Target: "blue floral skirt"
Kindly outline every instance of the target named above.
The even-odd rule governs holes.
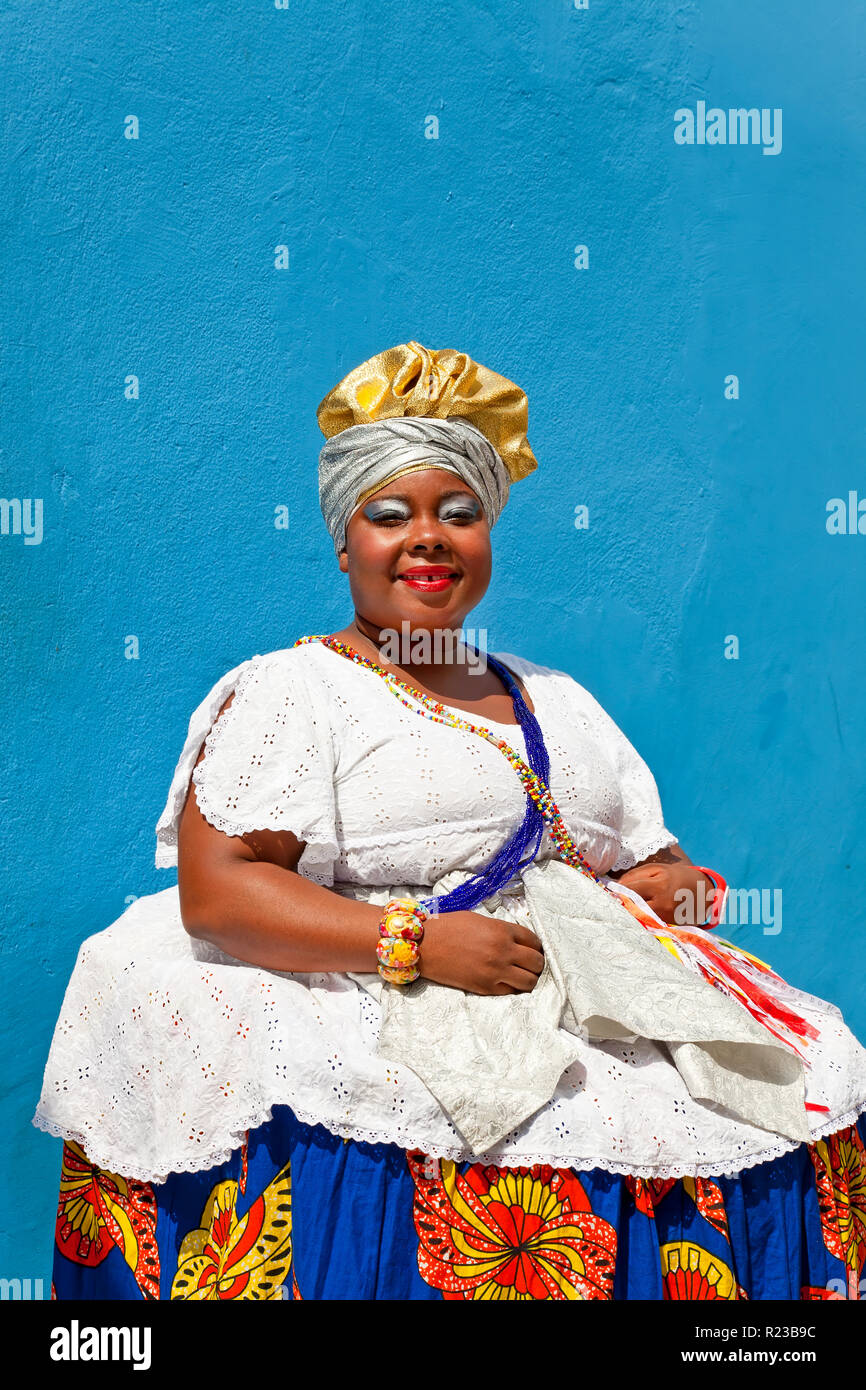
[[[594,1170],[580,1172],[543,1166],[517,1169],[433,1159],[392,1146],[343,1140],[322,1127],[301,1124],[287,1107],[276,1107],[270,1120],[254,1129],[228,1162],[206,1171],[171,1175],[163,1184],[144,1183],[96,1168],[73,1142],[64,1144],[51,1296],[60,1299],[194,1299],[417,1300],[421,1299],[780,1300],[855,1298],[866,1294],[866,1116],[848,1128],[732,1177],[646,1180]]]

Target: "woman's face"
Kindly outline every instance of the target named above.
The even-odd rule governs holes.
[[[346,548],[339,556],[340,569],[348,574],[355,612],[378,627],[399,630],[404,620],[414,629],[459,629],[467,613],[483,598],[491,575],[490,531],[478,496],[455,474],[433,467],[402,476],[374,493],[351,517],[346,530]]]

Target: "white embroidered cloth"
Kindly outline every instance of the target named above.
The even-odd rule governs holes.
[[[544,948],[546,964],[533,991],[515,996],[478,996],[423,980],[406,990],[384,988],[378,976],[354,976],[375,993],[383,1010],[378,1049],[381,1056],[406,1065],[427,1084],[472,1152],[483,1153],[552,1098],[561,1074],[578,1058],[577,1040],[607,1041],[640,1036],[665,1045],[691,1097],[724,1107],[731,1116],[788,1138],[809,1141],[802,1060],[770,1034],[742,1005],[676,959],[608,893],[589,878],[555,859],[525,870],[523,905]]]
[[[796,1147],[797,1138],[768,1132],[692,1095],[666,1044],[633,1034],[603,1040],[567,1033],[573,1056],[543,1107],[477,1155],[414,1070],[377,1053],[382,1011],[375,997],[350,975],[275,972],[234,960],[183,931],[176,886],[136,900],[115,923],[83,942],[56,1026],[35,1124],[79,1143],[98,1166],[146,1181],[162,1181],[170,1172],[201,1170],[222,1162],[277,1105],[290,1105],[301,1120],[354,1139],[387,1142],[458,1160],[480,1156],[510,1166],[538,1163],[658,1177],[733,1173]],[[196,793],[207,817],[231,835],[259,827],[287,827],[308,841],[300,871],[345,893],[384,902],[393,890],[430,888],[446,874],[476,870],[523,816],[520,785],[501,753],[475,736],[434,724],[403,708],[375,676],[314,644],[257,658],[226,674],[195,712],[158,831],[158,863],[176,861],[177,821],[198,750],[225,698],[236,689],[235,702],[208,736],[208,755],[196,770]],[[528,688],[551,755],[551,786],[573,838],[599,872],[628,866],[675,839],[664,826],[653,776],[621,732],[585,691],[565,675],[503,655]],[[804,1100],[824,1108],[810,1113],[813,1139],[850,1123],[866,1105],[866,1054],[833,1006],[775,980],[768,987],[815,1026]],[[519,884],[486,904],[496,914],[529,923],[524,892]],[[552,858],[546,841],[537,867]]]

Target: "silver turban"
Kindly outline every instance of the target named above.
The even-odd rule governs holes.
[[[426,467],[446,470],[459,476],[479,497],[489,526],[493,526],[507,501],[510,483],[505,465],[494,447],[480,430],[461,417],[404,416],[350,426],[328,440],[319,454],[319,493],[321,510],[338,554],[344,549],[347,523],[361,501],[397,474]]]

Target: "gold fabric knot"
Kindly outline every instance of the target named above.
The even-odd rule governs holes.
[[[355,367],[323,398],[317,409],[318,423],[327,440],[351,426],[399,417],[424,416],[442,419],[459,415],[480,430],[498,452],[512,483],[537,469],[537,460],[527,440],[528,402],[526,395],[516,384],[455,349],[429,350],[414,340],[385,350]]]

